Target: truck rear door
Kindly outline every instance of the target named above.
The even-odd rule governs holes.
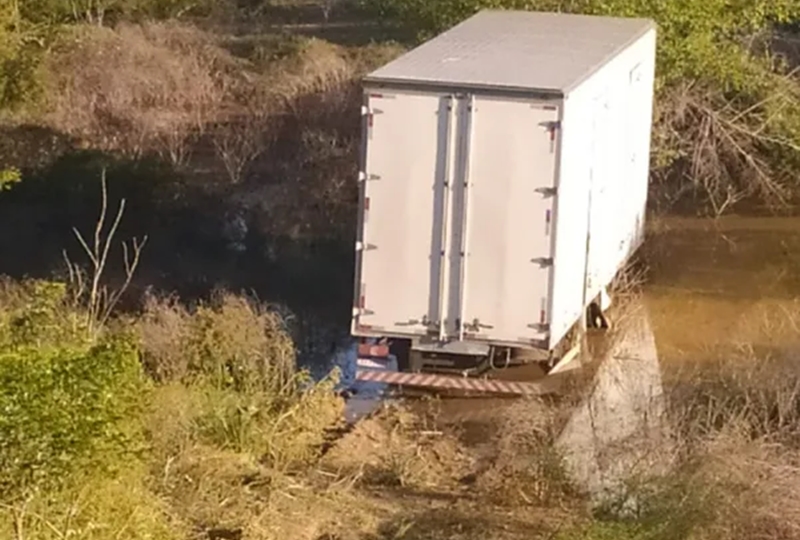
[[[463,337],[513,343],[531,343],[546,338],[549,319],[549,298],[552,264],[552,243],[556,150],[559,112],[557,107],[528,101],[476,96],[473,100],[467,136],[468,142],[463,243],[464,261],[461,273],[460,314]]]
[[[446,208],[445,178],[449,175],[452,104],[450,95],[394,92],[390,93],[368,93],[363,111],[365,115],[365,151],[361,185],[361,232],[357,248],[358,254],[354,332],[358,334],[425,335],[440,317],[444,224]]]

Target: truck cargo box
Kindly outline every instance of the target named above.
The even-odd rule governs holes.
[[[352,334],[364,337],[398,337],[547,350],[556,347],[642,242],[647,195],[655,58],[656,28],[651,20],[515,11],[483,11],[378,69],[364,78],[363,144]]]

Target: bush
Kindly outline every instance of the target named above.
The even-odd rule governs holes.
[[[294,345],[280,316],[247,298],[220,292],[208,303],[189,311],[175,301],[150,299],[138,324],[146,370],[163,383],[183,383],[183,388],[174,384],[163,387],[161,396],[174,404],[163,408],[169,417],[161,417],[157,409],[153,421],[157,427],[150,431],[161,454],[174,454],[195,443],[209,444],[237,452],[250,453],[273,467],[289,468],[314,460],[325,438],[326,430],[340,420],[343,403],[334,391],[336,376],[314,384],[307,373],[296,369]],[[177,413],[176,404],[183,404],[182,414]],[[174,422],[176,418],[182,419],[177,426]]]
[[[227,293],[218,293],[211,301],[190,311],[173,299],[160,300],[153,297],[147,298],[145,311],[138,324],[142,344],[145,367],[155,379],[162,382],[175,381],[206,383],[219,390],[230,389],[246,394],[262,392],[273,396],[293,393],[292,383],[295,372],[295,353],[292,341],[279,315],[246,298]]]
[[[82,324],[85,318],[71,311],[66,301],[66,288],[60,284],[34,282],[19,290],[5,284],[0,308],[0,408],[3,412],[0,419],[0,501],[14,501],[24,499],[35,493],[65,486],[74,472],[86,468],[101,470],[114,464],[116,458],[133,450],[137,433],[135,418],[144,383],[134,342],[124,336],[108,336],[94,344]]]

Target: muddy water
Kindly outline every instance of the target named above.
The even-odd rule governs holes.
[[[651,232],[641,253],[647,267],[645,296],[662,365],[690,360],[711,359],[734,352],[741,347],[754,347],[758,349],[794,349],[800,342],[800,219],[728,217],[718,220],[664,218],[652,221]]]

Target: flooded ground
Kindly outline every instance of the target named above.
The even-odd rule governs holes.
[[[640,537],[610,532],[605,522],[594,523],[586,507],[612,504],[614,513],[636,515],[653,502],[651,489],[674,489],[681,502],[674,519],[677,527],[695,527],[685,509],[719,504],[719,493],[734,501],[714,525],[739,530],[752,508],[761,504],[776,527],[792,521],[771,511],[796,499],[796,481],[787,482],[785,495],[775,496],[774,484],[785,475],[776,440],[796,441],[796,419],[781,416],[796,410],[795,362],[768,362],[768,355],[791,359],[800,346],[800,219],[747,219],[734,217],[718,220],[655,219],[640,257],[644,271],[643,294],[627,304],[618,300],[610,313],[614,325],[610,332],[590,337],[594,362],[572,374],[576,383],[554,398],[542,400],[455,397],[427,399],[419,392],[390,399],[376,384],[363,391],[365,399],[353,401],[355,416],[369,412],[370,406],[393,401],[396,405],[359,422],[335,444],[328,458],[332,467],[345,469],[356,455],[368,482],[377,482],[380,501],[403,506],[381,538],[476,540],[480,538],[581,538]],[[698,361],[731,360],[763,365],[763,380],[747,369],[715,366],[709,371],[694,371]],[[534,379],[542,374],[532,367],[508,370],[502,378]],[[593,533],[558,536],[556,532],[584,522],[588,519]],[[723,538],[797,538],[797,535],[727,535]],[[476,516],[485,521],[468,530],[463,525]],[[796,471],[796,453],[792,445],[789,470]],[[765,491],[743,491],[758,483]],[[687,538],[685,531],[663,537]],[[653,523],[674,518],[657,515]],[[671,504],[672,491],[662,495]],[[691,472],[681,467],[691,461]]]
[[[792,350],[800,343],[799,308],[800,284],[800,218],[751,218],[729,217],[718,220],[664,218],[652,221],[650,234],[641,254],[647,266],[645,296],[655,333],[662,365],[678,363],[688,360],[714,359],[725,353],[732,354],[740,347],[752,347],[758,350]]]

